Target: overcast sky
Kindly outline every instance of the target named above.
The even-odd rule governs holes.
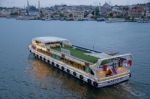
[[[98,5],[99,3],[104,4],[106,2],[108,2],[113,5],[117,4],[118,5],[129,5],[133,4],[142,3],[150,2],[150,0],[28,0],[31,5],[33,5],[37,6],[38,1],[40,1],[42,7],[50,6],[55,5],[63,4],[72,5]],[[1,6],[14,7],[12,6],[22,7],[26,6],[26,4],[27,0],[0,0],[0,6]]]

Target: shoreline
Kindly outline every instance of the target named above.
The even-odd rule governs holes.
[[[93,19],[93,20],[61,20],[61,19],[50,19],[50,20],[47,20],[47,19],[32,19],[32,18],[30,18],[30,16],[27,16],[28,18],[21,18],[21,19],[18,18],[16,17],[0,17],[0,19],[15,19],[15,20],[23,20],[23,21],[38,20],[38,21],[66,21],[67,22],[67,21],[72,21],[72,22],[81,22],[81,21],[88,22],[88,21],[93,21],[93,22],[105,22],[105,23],[124,23],[124,22],[133,22],[134,23],[136,22],[136,23],[150,23],[150,20],[149,21],[145,21],[145,20],[138,20],[136,21],[135,19],[134,21],[131,20],[126,20],[124,19],[123,21],[122,20],[100,20],[100,21],[99,20],[95,20]],[[111,19],[117,19],[117,18],[111,18]],[[123,18],[120,18],[120,19],[123,19]],[[105,18],[108,19],[108,18]],[[118,18],[119,19],[119,18]]]

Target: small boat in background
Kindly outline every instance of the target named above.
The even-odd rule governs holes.
[[[123,18],[109,18],[104,21],[107,23],[111,23],[119,22],[123,22],[127,21]]]

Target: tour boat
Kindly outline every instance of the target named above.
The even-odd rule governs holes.
[[[116,84],[129,80],[131,76],[130,70],[132,63],[132,55],[130,54],[114,54],[102,52],[97,51],[82,47],[75,45],[74,45],[68,40],[63,38],[55,37],[49,36],[51,37],[37,37],[32,39],[32,43],[29,45],[29,49],[32,54],[37,58],[47,63],[51,66],[53,66],[63,71],[72,76],[77,78],[82,81],[86,82],[88,84],[93,86],[97,88],[99,88]]]

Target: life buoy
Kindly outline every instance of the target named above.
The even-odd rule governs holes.
[[[132,60],[128,60],[127,63],[128,66],[131,66],[132,64]]]
[[[32,45],[32,48],[35,49],[36,49],[36,46]]]

